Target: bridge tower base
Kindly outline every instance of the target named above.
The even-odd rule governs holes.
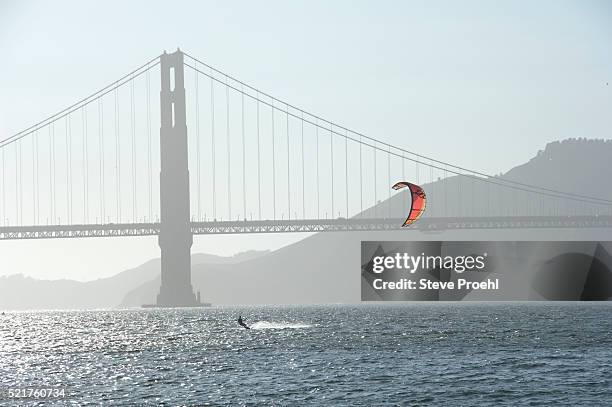
[[[160,112],[161,119],[160,140],[161,171],[160,176],[160,224],[159,244],[161,251],[161,285],[156,304],[159,307],[180,307],[201,305],[193,290],[191,282],[191,259],[190,252],[193,240],[190,222],[190,208],[187,134],[183,55],[182,51],[178,50],[170,54],[164,53],[160,58],[161,73]]]

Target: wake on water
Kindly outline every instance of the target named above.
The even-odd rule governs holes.
[[[293,329],[310,328],[312,325],[297,323],[279,322],[258,321],[248,326],[252,329]]]

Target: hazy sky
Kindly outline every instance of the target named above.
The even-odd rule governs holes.
[[[612,120],[612,76],[612,3],[605,1],[469,1],[455,2],[370,1],[154,2],[4,1],[0,1],[0,140],[7,137],[96,90],[157,54],[178,47],[272,94],[379,139],[450,162],[492,173],[504,171],[529,159],[548,142],[569,137],[610,138]],[[0,275],[19,272],[39,277],[89,279],[110,275],[159,255],[155,238],[110,239],[0,242]],[[193,252],[230,254],[252,248],[275,248],[304,236],[293,235],[196,237]]]

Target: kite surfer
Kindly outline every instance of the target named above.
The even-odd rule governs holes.
[[[239,325],[240,325],[246,329],[250,329],[243,320],[242,317],[243,316],[239,316],[237,321]]]

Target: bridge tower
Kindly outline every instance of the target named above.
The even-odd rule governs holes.
[[[193,240],[190,221],[189,173],[188,168],[188,145],[186,119],[186,103],[185,99],[183,53],[178,50],[170,54],[165,53],[160,57],[161,75],[160,110],[161,121],[160,136],[160,158],[161,162],[160,185],[160,224],[159,244],[161,251],[161,285],[157,300],[157,306],[165,307],[178,306],[197,306],[199,302],[194,294],[191,282],[191,259],[190,252]]]

